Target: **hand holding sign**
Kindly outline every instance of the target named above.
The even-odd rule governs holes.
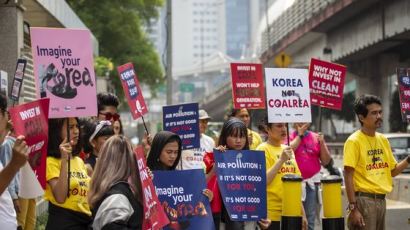
[[[280,157],[280,160],[284,162],[288,161],[288,160],[292,159],[293,153],[292,149],[290,149],[292,148],[288,146],[284,148]]]
[[[71,144],[68,141],[67,143],[67,138],[65,138],[61,144],[59,146],[60,151],[61,155],[61,159],[64,159],[69,160],[71,158],[72,148]]]
[[[16,168],[20,168],[27,162],[28,156],[28,147],[26,142],[25,141],[25,137],[21,135],[19,136],[18,136],[14,144],[12,149],[13,153],[12,158],[10,164],[16,167]]]

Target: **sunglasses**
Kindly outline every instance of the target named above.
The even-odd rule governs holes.
[[[108,112],[109,113],[98,113],[105,116],[105,120],[109,120],[113,119],[115,121],[119,120],[120,116],[118,113],[113,114]]]

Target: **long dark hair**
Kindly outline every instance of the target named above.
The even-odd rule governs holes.
[[[48,122],[49,125],[48,130],[49,141],[48,142],[48,149],[47,156],[51,156],[57,158],[61,158],[61,155],[59,147],[63,140],[61,136],[61,132],[64,124],[69,118],[58,118],[56,119],[49,119]],[[81,129],[79,128],[79,138],[77,144],[73,149],[72,154],[74,156],[78,155],[80,153],[82,144],[81,143]],[[80,125],[79,120],[78,118],[75,118],[77,122],[78,126]]]
[[[182,142],[180,138],[177,134],[167,131],[159,131],[154,137],[152,142],[150,151],[148,155],[147,162],[147,166],[152,170],[174,170],[176,167],[181,157],[181,148]],[[178,143],[178,155],[173,165],[169,168],[162,164],[159,160],[162,151],[165,145],[172,142],[174,142],[177,141]]]
[[[246,142],[244,147],[243,150],[249,150],[248,132],[245,123],[240,120],[240,119],[234,117],[232,118],[231,118],[223,124],[223,125],[220,136],[218,142],[218,146],[221,145],[226,146],[229,148],[229,146],[227,146],[227,139],[229,136],[235,136],[244,137],[246,138]]]
[[[89,139],[96,129],[96,128],[100,121],[94,121],[89,119],[88,119],[81,120],[82,135],[81,136],[83,147],[84,154],[85,153],[91,153],[93,152],[93,148],[91,144],[90,143]],[[113,136],[114,134],[113,128],[112,125],[104,125],[98,132],[94,137],[93,139],[95,139],[102,136]]]

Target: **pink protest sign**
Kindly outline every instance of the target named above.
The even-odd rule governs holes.
[[[117,72],[118,71],[126,97],[134,120],[137,119],[147,113],[148,111],[137,77],[132,63],[127,63],[123,65],[118,67],[117,68]]]
[[[341,110],[343,98],[343,94],[344,84],[346,72],[346,67],[341,65],[336,64],[312,58],[311,61],[309,71],[309,79],[310,91],[311,103],[318,106],[325,107],[330,109]]]
[[[260,109],[265,108],[265,89],[263,79],[262,64],[242,63],[231,63],[232,89],[233,101],[233,105],[235,109],[247,108],[248,109]]]
[[[142,188],[143,196],[144,216],[142,230],[156,230],[160,229],[168,224],[169,224],[169,220],[163,209],[159,200],[156,193],[152,180],[149,176],[147,169],[145,156],[144,155],[144,151],[142,146],[138,146],[134,151],[136,157]]]
[[[10,115],[16,135],[25,135],[25,140],[29,148],[29,163],[44,190],[46,186],[46,162],[48,139],[48,122],[49,100],[47,97],[36,101],[21,105],[16,106],[9,109]]]
[[[34,72],[38,98],[50,97],[50,105],[49,114],[50,118],[55,118],[85,116],[96,116],[97,112],[96,89],[94,67],[93,66],[93,56],[90,33],[88,30],[74,29],[40,28],[32,28],[30,29],[33,58],[34,60]]]
[[[410,121],[410,68],[397,68],[397,74],[398,86],[400,102],[400,106],[401,110],[402,118],[403,121],[409,123]]]

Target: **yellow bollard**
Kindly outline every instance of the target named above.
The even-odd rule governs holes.
[[[302,181],[302,177],[298,175],[294,174],[287,174],[282,177],[283,187],[282,209],[281,228],[283,230],[290,230],[301,229],[302,223],[302,200],[301,202],[302,194],[302,187],[301,183]]]
[[[338,176],[332,175],[334,176],[328,176],[321,179],[322,186],[323,208],[323,214],[322,229],[327,230],[344,230],[344,221],[342,203],[342,197],[341,186],[342,178]]]

